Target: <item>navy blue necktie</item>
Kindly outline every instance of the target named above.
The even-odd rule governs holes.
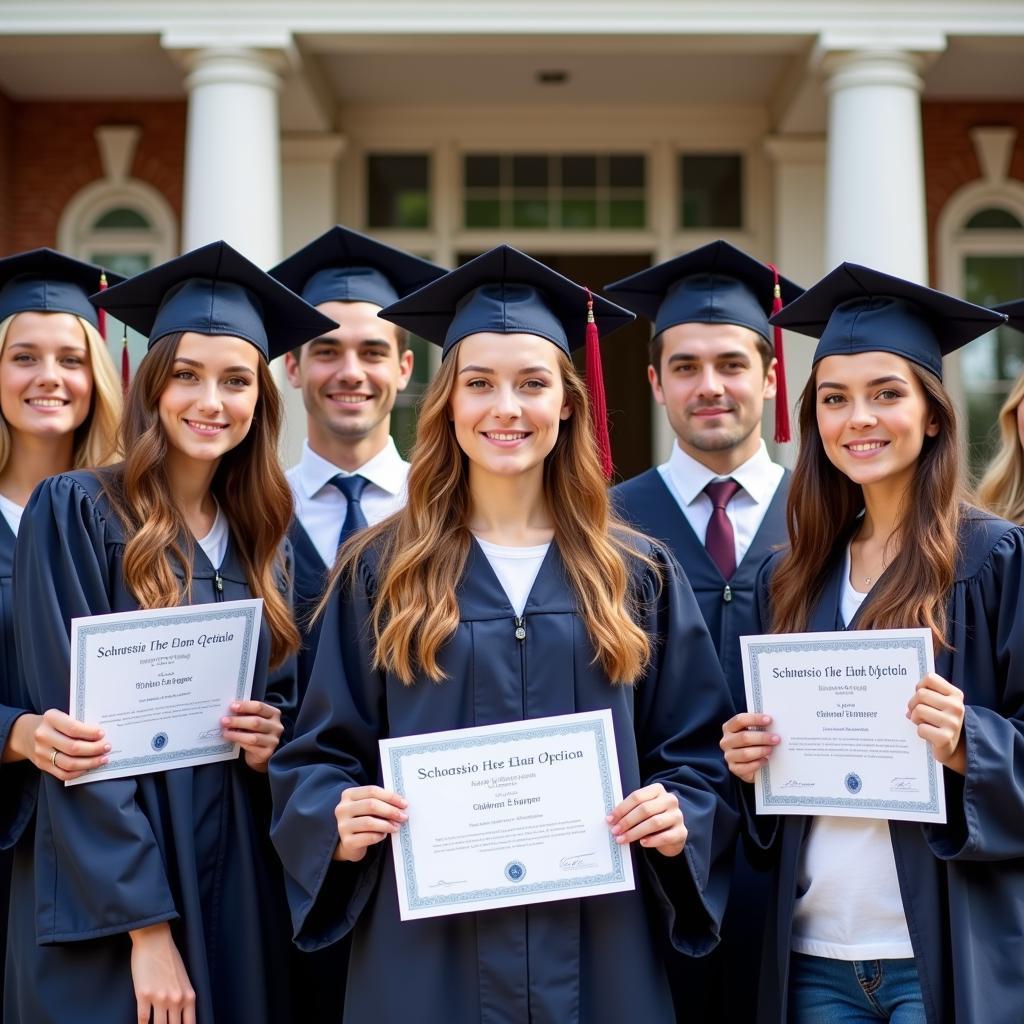
[[[361,497],[368,480],[363,476],[356,474],[346,476],[339,474],[328,481],[343,494],[347,502],[346,514],[342,527],[338,543],[339,547],[355,532],[366,527],[368,524],[361,505]]]

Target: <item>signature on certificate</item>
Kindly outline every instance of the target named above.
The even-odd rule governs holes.
[[[812,781],[790,778],[783,782],[779,788],[782,789],[797,789],[812,788],[816,785]]]
[[[594,855],[592,851],[582,854],[565,856],[560,859],[559,865],[562,870],[569,871],[580,870],[597,867],[597,863],[591,859]]]
[[[890,790],[893,792],[918,792],[919,788],[915,779],[906,777],[894,777],[891,781]]]

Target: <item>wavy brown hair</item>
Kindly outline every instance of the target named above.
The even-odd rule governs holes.
[[[435,683],[446,678],[437,658],[441,648],[455,631],[461,618],[456,592],[472,544],[467,524],[470,502],[466,457],[459,446],[447,411],[457,372],[457,351],[449,353],[424,395],[408,483],[408,503],[401,511],[376,526],[360,532],[345,545],[332,572],[318,615],[340,577],[355,579],[355,566],[370,548],[379,553],[380,566],[370,625],[375,639],[375,665],[411,685],[418,670]],[[598,660],[612,682],[634,684],[651,660],[651,643],[638,621],[633,567],[639,562],[655,566],[638,545],[638,534],[624,526],[610,510],[605,480],[598,461],[585,386],[568,358],[559,352],[561,378],[572,413],[561,425],[558,438],[544,466],[544,489],[555,520],[555,540]]]
[[[997,515],[1019,524],[1024,524],[1024,456],[1017,417],[1019,406],[1024,399],[1024,373],[1015,383],[999,413],[998,422],[1001,439],[999,450],[990,464],[977,488],[978,502]]]
[[[130,538],[125,547],[123,563],[125,583],[143,608],[176,606],[191,592],[194,540],[174,500],[163,468],[168,442],[158,414],[159,399],[170,378],[181,334],[171,333],[156,341],[140,364],[128,395],[120,432],[125,461],[113,470],[105,489],[117,514],[129,526]],[[259,359],[257,375],[259,394],[250,430],[243,441],[223,456],[210,487],[227,519],[252,595],[264,600],[263,614],[271,633],[271,666],[276,666],[298,648],[300,639],[287,601],[279,589],[283,578],[282,544],[292,513],[292,496],[275,452],[283,415],[280,394],[265,362]],[[184,594],[174,570],[175,560],[185,572]]]
[[[915,473],[903,501],[895,555],[861,610],[858,628],[929,627],[937,649],[946,647],[946,597],[955,580],[959,528],[964,491],[955,408],[939,377],[911,362],[907,365],[923,387],[928,408],[940,428],[935,437],[925,437]],[[864,505],[862,490],[829,461],[821,441],[816,418],[816,373],[812,373],[799,401],[800,448],[791,483],[787,508],[789,546],[770,582],[773,633],[806,631],[812,610],[821,595],[836,558],[854,532]]]

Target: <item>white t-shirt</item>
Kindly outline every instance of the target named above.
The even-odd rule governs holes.
[[[798,889],[804,894],[796,899],[791,947],[796,953],[841,960],[861,960],[910,958],[914,956],[902,900],[887,820],[826,817],[815,817],[803,847],[798,875]],[[840,607],[844,624],[850,624],[866,596],[854,589],[850,582],[850,554],[847,548]]]
[[[522,616],[526,603],[549,547],[550,543],[526,547],[513,547],[494,544],[477,537],[477,541],[483,551],[503,588],[517,616]]]
[[[198,543],[215,569],[219,569],[226,555],[229,539],[229,530],[227,522],[218,504],[215,520],[209,532],[205,537],[196,539]]]
[[[24,508],[5,497],[0,494],[0,512],[6,520],[16,538],[17,537]]]

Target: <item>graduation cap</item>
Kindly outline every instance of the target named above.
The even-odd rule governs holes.
[[[688,323],[728,324],[749,328],[771,345],[778,361],[775,436],[776,442],[790,441],[789,411],[781,333],[770,326],[768,317],[803,293],[803,289],[780,275],[773,265],[761,262],[724,240],[717,240],[606,286],[605,290],[628,308],[653,321],[655,336],[673,326]]]
[[[602,298],[509,245],[500,245],[382,310],[380,316],[441,347],[443,359],[461,339],[477,333],[530,334],[545,338],[566,354],[586,344],[587,351],[586,372],[602,465],[607,477],[612,471],[598,333],[607,334],[635,320],[633,313]]]
[[[169,333],[192,332],[207,335],[231,335],[249,341],[269,360],[335,328],[336,324],[224,242],[218,240],[137,275],[92,297],[94,303],[149,338],[149,347]]]
[[[819,339],[813,358],[813,364],[830,355],[878,351],[894,353],[942,377],[942,357],[1005,322],[1006,315],[900,278],[853,263],[843,263],[772,318],[771,323]]]
[[[104,286],[104,282],[117,283],[125,279],[119,275],[105,271],[99,266],[72,258],[50,248],[44,247],[0,259],[0,321],[21,312],[64,312],[80,317],[99,329],[100,322],[96,307],[90,301],[89,296]]]
[[[444,275],[446,269],[339,225],[333,227],[270,270],[269,274],[314,306],[328,301],[367,302],[383,307]]]
[[[1024,298],[993,306],[992,309],[1006,316],[1008,325],[1019,331],[1024,332]]]

